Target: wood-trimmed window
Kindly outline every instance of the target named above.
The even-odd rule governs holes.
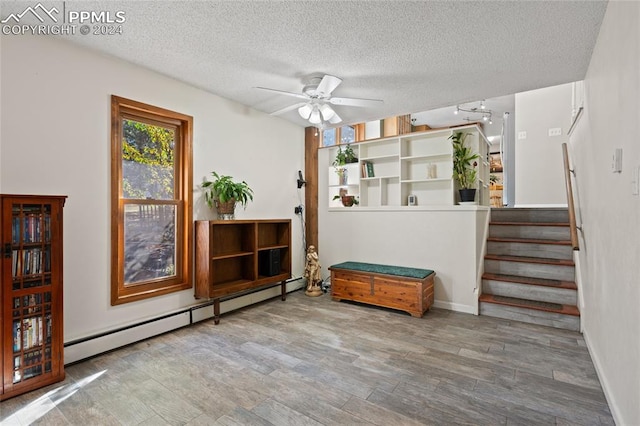
[[[111,249],[112,253],[111,278],[111,305],[117,305],[191,288],[192,284],[192,117],[182,114],[112,95],[111,104]]]

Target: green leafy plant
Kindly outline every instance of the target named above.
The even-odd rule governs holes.
[[[452,140],[453,150],[453,178],[459,185],[461,189],[470,189],[475,186],[477,178],[477,171],[476,167],[478,166],[477,160],[481,157],[479,154],[473,152],[471,148],[465,145],[465,140],[469,133],[459,132],[455,132],[448,138]]]
[[[212,174],[215,179],[212,181],[205,180],[201,185],[204,191],[205,200],[210,207],[213,207],[214,201],[217,200],[221,203],[225,203],[233,199],[245,208],[248,202],[253,200],[253,191],[245,181],[238,182],[234,182],[232,176],[220,175],[216,172],[212,172]]]
[[[346,156],[346,152],[342,150],[342,146],[339,146],[337,151],[336,156],[332,164],[335,167],[339,167],[343,166],[347,163]]]
[[[358,161],[358,158],[357,158],[353,149],[351,145],[349,144],[350,145],[346,145],[344,152],[345,160],[346,163],[354,163]]]

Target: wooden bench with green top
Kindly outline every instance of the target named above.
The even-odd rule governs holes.
[[[434,279],[436,274],[433,270],[407,267],[348,261],[330,266],[331,276],[331,296],[334,301],[348,300],[405,311],[415,317],[422,317],[434,302]]]

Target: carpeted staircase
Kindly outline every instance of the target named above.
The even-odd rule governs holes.
[[[575,281],[575,268],[570,238],[568,211],[564,209],[521,208],[515,209],[492,209],[482,285],[482,293],[480,297],[480,315],[484,315],[580,331],[580,315],[577,306],[577,287]]]

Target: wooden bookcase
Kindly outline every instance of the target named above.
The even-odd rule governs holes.
[[[2,321],[0,332],[1,349],[0,354],[2,384],[0,390],[0,401],[60,381],[64,379],[63,344],[63,227],[62,212],[66,196],[0,195],[0,235],[3,251],[0,266],[0,314]]]
[[[214,299],[214,321],[218,325],[220,314],[220,301],[277,285],[281,285],[281,299],[286,300],[286,280],[291,277],[291,219],[272,219],[267,220],[233,220],[195,221],[196,251],[196,276],[195,297]]]

